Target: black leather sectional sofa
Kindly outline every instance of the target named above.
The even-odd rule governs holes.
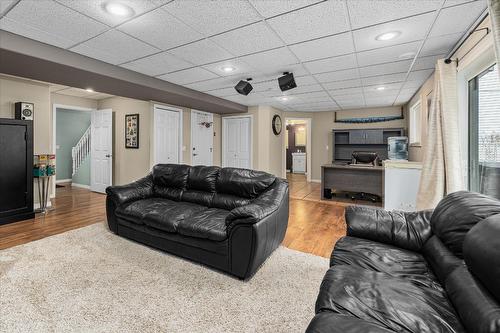
[[[433,211],[424,211],[411,213],[393,212],[361,207],[350,207],[346,209],[347,235],[336,243],[330,262],[331,267],[324,277],[316,303],[316,315],[307,329],[307,333],[394,332],[453,332],[500,333],[500,201],[476,193],[466,192],[456,192],[445,197]]]
[[[223,168],[212,166],[195,166],[164,164],[155,166],[149,175],[131,184],[107,187],[107,217],[109,228],[116,234],[218,269],[243,279],[252,276],[269,255],[277,248],[283,239],[287,228],[289,199],[288,185],[286,181],[264,172],[243,169]]]

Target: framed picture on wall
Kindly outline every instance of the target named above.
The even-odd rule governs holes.
[[[138,149],[139,147],[139,114],[130,114],[125,116],[125,148],[129,148]]]

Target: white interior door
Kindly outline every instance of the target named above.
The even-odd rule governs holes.
[[[112,185],[112,158],[113,154],[112,139],[112,109],[106,109],[104,110],[96,110],[92,111],[91,120],[91,182],[90,187],[92,191],[104,193],[106,188],[107,187]]]
[[[234,167],[252,169],[252,149],[251,145],[252,139],[252,117],[227,117],[223,119],[223,167]]]
[[[192,165],[213,165],[213,114],[205,112],[197,111],[191,111],[191,131],[192,153]]]
[[[180,146],[181,142],[181,110],[177,110],[155,107],[154,112],[154,164],[178,164],[181,160],[180,156],[181,152]]]

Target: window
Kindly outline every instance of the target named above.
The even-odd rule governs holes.
[[[500,199],[500,83],[498,69],[498,65],[494,65],[471,80],[469,82],[469,188],[474,191],[480,192]]]
[[[421,145],[421,104],[418,100],[410,109],[409,116],[410,121],[409,126],[409,141],[410,145],[414,145],[417,146]]]

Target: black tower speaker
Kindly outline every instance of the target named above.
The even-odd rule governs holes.
[[[236,91],[240,94],[247,96],[253,89],[252,85],[248,82],[246,81],[240,80],[236,86],[235,87]]]
[[[296,87],[297,87],[296,83],[294,79],[293,73],[284,73],[284,75],[283,76],[278,78],[279,88],[280,86],[281,91],[284,91],[292,89]]]

